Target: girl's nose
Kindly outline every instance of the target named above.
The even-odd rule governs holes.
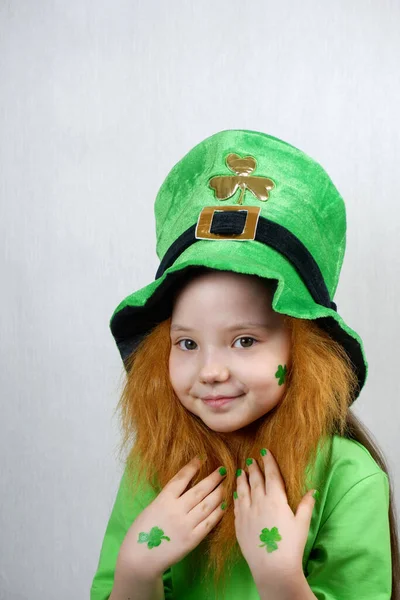
[[[199,378],[202,383],[210,383],[214,381],[221,381],[219,382],[226,381],[229,377],[229,371],[226,366],[210,365],[205,365],[201,370],[199,374]]]

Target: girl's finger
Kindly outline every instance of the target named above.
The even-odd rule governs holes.
[[[225,507],[226,509],[226,504],[224,482],[221,482],[221,484],[190,511],[187,516],[190,520],[191,526],[193,530],[197,526],[206,518],[219,506],[225,502]]]
[[[265,480],[264,475],[261,471],[256,460],[250,458],[246,460],[246,462],[248,468],[250,489],[251,497],[251,503],[261,500],[265,498]]]
[[[221,504],[218,504],[217,508],[196,526],[193,530],[193,534],[198,541],[196,545],[203,539],[205,538],[208,533],[212,530],[225,514],[226,510],[221,508]]]
[[[283,501],[287,501],[287,497],[285,485],[281,472],[277,463],[271,452],[268,449],[265,454],[264,449],[260,451],[262,456],[264,468],[265,484],[266,496],[272,496]]]
[[[250,485],[248,484],[246,472],[243,469],[239,468],[236,473],[237,479],[237,489],[236,489],[238,497],[236,501],[240,505],[244,507],[250,507],[251,503]]]
[[[179,498],[183,492],[184,492],[191,480],[199,469],[201,462],[199,458],[195,457],[180,470],[164,487],[161,493],[168,493],[172,494],[174,498]]]
[[[183,504],[184,512],[188,513],[207,497],[225,478],[227,472],[225,467],[220,467],[183,494],[180,499]]]

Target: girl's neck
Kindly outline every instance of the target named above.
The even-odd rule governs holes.
[[[257,420],[240,429],[236,431],[226,433],[224,432],[218,432],[218,435],[221,439],[231,451],[235,456],[244,445],[247,442],[251,439],[255,440],[260,426],[260,419]]]

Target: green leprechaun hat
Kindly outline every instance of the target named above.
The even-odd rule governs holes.
[[[343,199],[323,168],[300,150],[281,140],[260,132],[244,130],[224,130],[205,139],[186,154],[170,171],[158,192],[155,203],[157,254],[161,262],[153,282],[128,296],[118,305],[111,318],[110,327],[126,368],[128,357],[148,332],[171,314],[173,289],[188,272],[199,266],[255,275],[277,281],[272,303],[273,310],[296,318],[317,320],[317,324],[341,343],[351,360],[359,381],[359,387],[352,401],[357,398],[366,380],[368,367],[361,338],[341,318],[333,301],[344,256],[346,240],[346,214]]]

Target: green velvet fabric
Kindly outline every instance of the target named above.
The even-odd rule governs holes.
[[[156,198],[155,207],[157,242],[157,255],[161,259],[174,240],[197,220],[200,212],[205,206],[236,204],[241,190],[236,191],[235,195],[223,201],[217,199],[214,191],[208,183],[211,178],[218,175],[230,176],[234,175],[225,162],[227,156],[233,152],[243,157],[252,155],[258,163],[252,175],[271,178],[275,184],[266,201],[259,201],[249,189],[244,194],[243,206],[257,206],[261,208],[261,215],[286,227],[304,243],[319,265],[332,299],[336,290],[345,249],[346,216],[343,199],[322,167],[302,152],[286,143],[261,133],[242,131],[225,131],[208,138],[194,148],[176,164],[163,183]],[[218,243],[218,250],[225,255],[227,265],[239,252],[239,261],[253,243],[248,241],[235,241],[224,248],[225,241],[208,241],[193,250],[197,253],[207,253],[206,245]],[[259,263],[267,264],[266,260],[275,262],[273,258],[260,256]],[[247,268],[251,269],[251,259]],[[256,245],[256,250],[262,250]]]

